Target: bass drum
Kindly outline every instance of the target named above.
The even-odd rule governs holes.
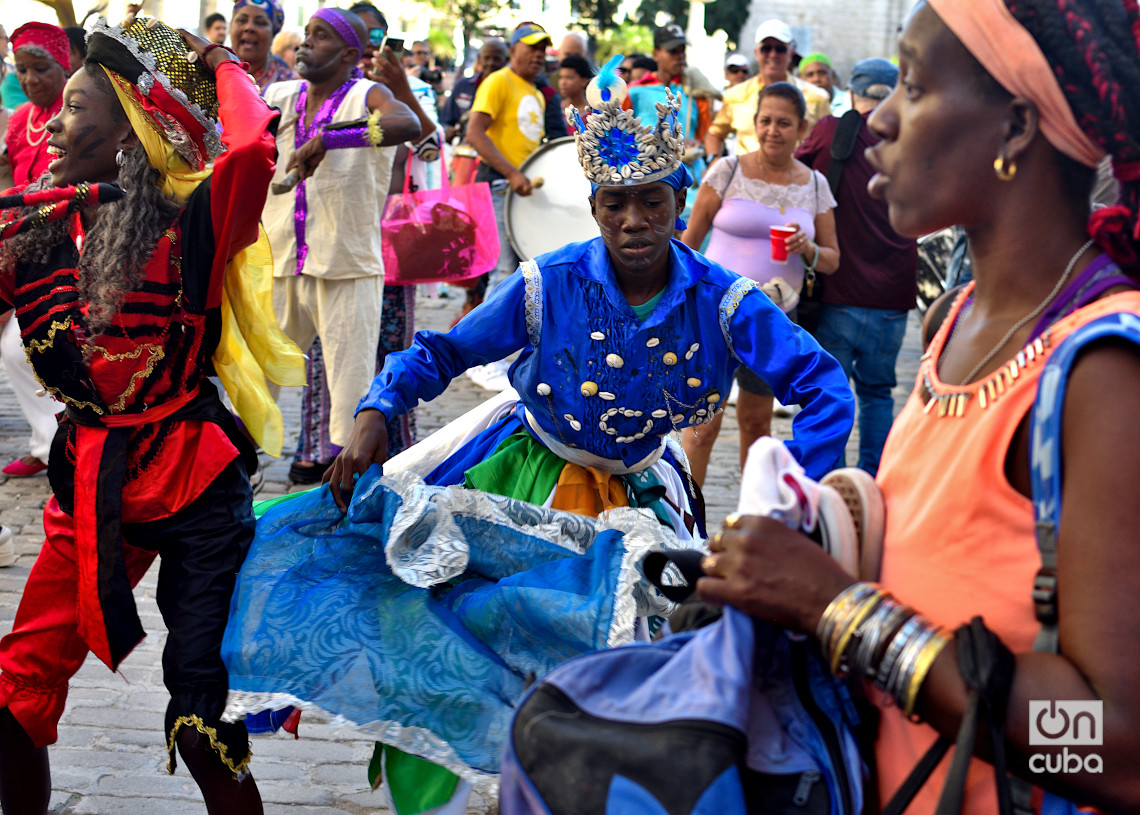
[[[544,183],[528,196],[521,196],[507,190],[505,204],[505,221],[508,238],[518,256],[525,261],[568,244],[598,237],[599,231],[589,209],[590,186],[580,166],[574,137],[569,136],[546,143],[528,157],[518,169],[533,182],[540,177]]]

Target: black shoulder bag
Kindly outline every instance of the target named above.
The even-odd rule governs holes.
[[[850,110],[841,117],[831,142],[827,180],[833,196],[838,198],[838,191],[846,163],[854,151],[863,120],[862,114],[854,110]],[[799,325],[814,334],[818,326],[823,289],[823,281],[814,270],[807,270],[805,276],[797,311],[797,321]]]

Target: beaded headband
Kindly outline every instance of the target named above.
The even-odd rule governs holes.
[[[345,20],[341,13],[337,9],[329,8],[322,8],[313,13],[312,18],[319,19],[330,25],[344,41],[349,48],[354,48],[363,55],[363,48],[359,37],[353,26]]]
[[[631,110],[623,110],[622,105],[628,95],[625,82],[616,73],[615,68],[622,62],[622,55],[615,55],[589,84],[585,94],[593,112],[584,120],[577,109],[571,106],[566,110],[566,119],[574,131],[580,162],[589,181],[600,187],[613,187],[641,185],[665,179],[679,168],[684,152],[684,143],[679,119],[680,97],[665,89],[667,102],[656,104],[657,120],[653,125],[643,124]]]

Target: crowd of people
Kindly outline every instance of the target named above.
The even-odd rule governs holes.
[[[318,10],[294,33],[278,0],[235,0],[231,14],[206,17],[199,37],[142,15],[72,30],[37,21],[0,35],[4,191],[0,193],[0,358],[31,430],[28,452],[2,469],[15,479],[47,472],[46,541],[30,572],[12,629],[0,642],[0,805],[5,813],[47,813],[52,787],[48,758],[73,675],[91,652],[114,671],[145,634],[130,592],[158,556],[158,603],[169,631],[163,656],[169,772],[181,756],[212,813],[260,813],[248,734],[289,726],[308,708],[352,723],[378,740],[370,775],[398,814],[462,812],[472,790],[492,796],[515,710],[532,682],[581,654],[669,634],[672,605],[639,566],[648,549],[700,552],[699,598],[806,637],[819,668],[843,679],[878,729],[851,760],[867,769],[853,800],[941,813],[957,793],[963,811],[1140,812],[1138,646],[1121,624],[1140,598],[1140,512],[1128,495],[1140,462],[1127,427],[1140,405],[1140,348],[1116,337],[1084,348],[1066,381],[1062,438],[1047,440],[1031,422],[1044,367],[1087,326],[1140,308],[1140,5],[1079,0],[920,0],[900,32],[897,55],[865,55],[842,79],[826,52],[801,53],[786,21],[764,20],[713,81],[688,64],[689,38],[675,22],[653,29],[651,51],[597,59],[588,33],[570,30],[558,43],[534,20],[482,40],[469,71],[451,71],[426,40],[404,41],[372,2]],[[450,183],[487,185],[500,251],[492,267],[464,282],[466,297],[449,332],[415,331],[416,286],[385,281],[385,203],[391,193],[436,188]],[[776,401],[797,410],[786,447],[803,476],[842,504],[860,538],[859,568],[842,564],[783,516],[730,516],[720,531],[707,526],[702,489],[725,409],[735,403],[743,468],[755,441],[771,434]],[[572,145],[597,237],[524,258],[511,239],[508,204],[543,189],[526,162],[559,138]],[[956,225],[968,236],[973,281],[945,294],[909,401],[894,417],[895,368],[916,293],[917,238]],[[1030,709],[1037,699],[1101,704],[1096,773],[1042,772]],[[497,394],[431,437],[416,439],[414,410],[467,372]],[[1039,457],[1055,451],[1064,466],[1054,550],[1041,543]],[[291,482],[308,488],[256,505],[262,454],[292,453]],[[304,386],[300,427],[287,427],[276,402],[280,386]],[[749,752],[745,784],[780,786]],[[1093,206],[1093,181],[1113,178],[1116,200]],[[0,567],[17,562],[10,531],[0,527]],[[845,446],[858,416],[858,467],[846,468]],[[934,780],[922,786],[907,777],[924,762]],[[951,767],[936,760],[960,736]]]

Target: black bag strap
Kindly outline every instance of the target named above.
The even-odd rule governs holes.
[[[849,110],[840,119],[832,139],[830,150],[830,159],[827,175],[827,180],[833,195],[837,197],[839,187],[847,160],[853,155],[855,147],[863,122],[863,115],[855,110]]]
[[[648,553],[642,561],[642,571],[646,578],[669,600],[680,603],[690,598],[696,592],[696,583],[704,574],[700,564],[704,554],[697,550],[655,550]],[[670,564],[674,565],[686,581],[686,585],[665,584],[663,580],[664,570]]]

